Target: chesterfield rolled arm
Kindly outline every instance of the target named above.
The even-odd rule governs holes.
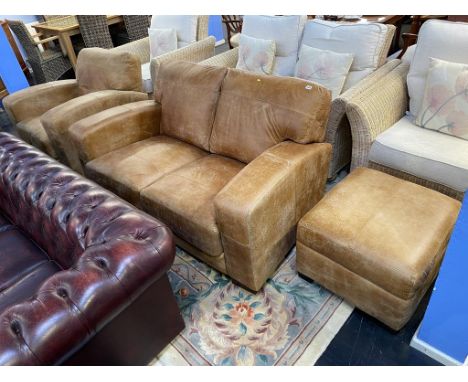
[[[62,363],[89,349],[97,349],[96,343],[106,343],[108,348],[112,346],[108,337],[102,342],[92,342],[107,334],[117,334],[112,322],[118,322],[120,314],[129,310],[141,297],[162,280],[167,280],[165,273],[173,262],[175,250],[173,239],[168,228],[155,219],[133,207],[94,183],[85,179],[9,134],[1,133],[0,138],[0,208],[3,214],[31,238],[61,269],[46,280],[29,299],[11,306],[0,314],[0,365],[49,365]],[[128,360],[112,358],[115,352],[122,354],[129,350],[113,348],[99,350],[91,360],[85,357],[87,363],[137,363],[131,351]],[[181,320],[180,315],[170,320]]]
[[[80,173],[84,173],[79,161],[77,150],[71,142],[68,130],[71,125],[77,121],[112,107],[132,102],[147,100],[147,95],[141,92],[113,90],[103,90],[98,92],[94,92],[75,98],[56,107],[42,115],[41,120],[42,124],[48,135],[54,147],[58,160]]]
[[[295,239],[295,228],[300,218],[320,200],[324,193],[332,145],[326,143],[300,144],[289,141],[285,141],[274,146],[263,153],[244,168],[219,192],[214,201],[216,221],[221,233],[227,270],[229,275],[253,290],[259,290],[266,280],[274,271],[284,257],[284,251],[293,246]]]
[[[43,114],[52,108],[70,100],[80,95],[78,84],[76,80],[67,80],[55,81],[30,87],[19,91],[9,95],[3,99],[3,104],[5,109],[13,125],[21,121],[41,116]]]
[[[160,129],[161,107],[160,105],[151,100],[147,100],[127,104],[108,109],[80,120],[75,123],[70,127],[69,132],[72,142],[78,153],[80,162],[83,167],[90,161],[125,146],[151,137],[159,134]]]

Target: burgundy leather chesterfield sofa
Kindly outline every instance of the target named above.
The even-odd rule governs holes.
[[[133,207],[102,188],[78,175],[27,144],[6,133],[0,133],[0,365],[100,364],[135,365],[148,363],[177,335],[184,325],[166,274],[173,261],[175,250],[172,236],[168,228],[158,221]]]

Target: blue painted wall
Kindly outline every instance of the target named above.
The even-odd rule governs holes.
[[[468,226],[468,195],[465,199],[449,243],[446,254],[427,309],[417,338],[462,363],[468,355]]]
[[[20,90],[29,86],[29,85],[19,64],[14,53],[2,28],[0,28],[0,76],[7,89],[10,94],[16,91]]]
[[[209,19],[209,35],[211,35],[215,37],[217,42],[225,38],[224,37],[222,26],[221,16],[219,15],[211,15]]]

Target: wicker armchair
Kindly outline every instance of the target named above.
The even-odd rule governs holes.
[[[107,17],[104,15],[76,15],[77,19],[80,26],[80,31],[84,41],[86,47],[98,47],[108,49],[110,49],[114,47],[109,29],[107,22]]]
[[[57,80],[69,70],[73,67],[68,58],[65,57],[59,47],[47,47],[42,53],[39,46],[58,39],[57,36],[47,38],[40,40],[33,40],[36,36],[32,36],[23,22],[19,20],[7,20],[8,25],[18,39],[27,55],[26,59],[33,72],[33,76],[36,84],[39,84]]]
[[[144,38],[112,49],[118,52],[129,52],[137,55],[140,59],[142,66],[143,88],[148,93],[152,93],[154,89],[152,87],[154,82],[151,78],[155,79],[159,70],[161,63],[169,61],[182,60],[192,62],[199,62],[213,56],[215,47],[216,40],[213,36],[208,37],[208,24],[209,16],[198,16],[197,33],[196,42],[154,58],[150,61],[150,56],[149,37]]]
[[[342,93],[332,101],[332,105],[327,126],[326,138],[326,142],[332,144],[333,149],[332,158],[329,169],[329,179],[335,178],[339,171],[349,165],[351,159],[351,155],[354,145],[349,122],[346,113],[346,105],[355,97],[364,92],[377,81],[399,65],[400,61],[395,60],[385,63],[387,54],[391,44],[395,30],[394,26],[389,26],[385,41],[379,60],[380,67],[358,83]],[[235,48],[205,60],[201,62],[206,65],[229,67],[233,68],[236,67],[238,56],[238,48]]]
[[[405,116],[410,101],[410,113],[417,116],[417,102],[424,90],[424,81],[418,81],[426,75],[431,56],[448,61],[468,63],[468,55],[465,48],[468,41],[468,24],[434,20],[425,22],[419,34],[417,49],[411,63],[403,61],[380,80],[376,81],[366,90],[349,101],[346,107],[346,112],[350,122],[353,139],[353,152],[351,169],[362,166],[367,166],[438,191],[461,201],[468,187],[468,141],[449,135],[418,127],[414,124],[412,116]]]
[[[129,41],[134,41],[139,40],[143,38],[148,37],[148,29],[150,25],[150,19],[148,15],[123,15],[123,17]]]

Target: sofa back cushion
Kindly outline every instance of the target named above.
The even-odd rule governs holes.
[[[302,44],[315,48],[325,50],[329,50],[338,53],[346,53],[353,54],[353,61],[345,82],[343,87],[343,91],[347,90],[385,63],[387,55],[394,32],[394,26],[376,23],[350,24],[346,24],[321,20],[311,20],[306,23],[302,40]]]
[[[421,107],[423,100],[426,83],[426,79],[430,64],[431,58],[464,64],[468,64],[468,23],[464,23],[435,20],[429,20],[423,24],[418,35],[418,43],[413,58],[407,78],[407,82],[410,101],[410,112],[414,118],[417,116]]]
[[[197,41],[197,29],[199,16],[195,15],[153,15],[151,21],[151,28],[166,29],[175,29],[177,36],[177,49],[188,45],[196,41]]]
[[[267,40],[274,40],[276,44],[276,48],[275,61],[272,74],[286,76],[293,76],[298,54],[299,45],[305,23],[307,19],[306,15],[282,16],[271,16],[245,15],[243,19],[242,33],[251,37]]]
[[[227,68],[203,66],[192,63],[179,61],[179,62],[162,63],[156,82],[155,100],[162,105],[161,133],[181,140],[209,151],[209,141],[213,125],[221,84],[226,74]]]
[[[126,52],[122,52],[94,47],[82,49],[78,56],[76,70],[76,76],[81,94],[85,94],[96,91],[106,90],[142,91],[142,83],[141,66],[140,59],[136,55]]]
[[[289,77],[259,75],[235,69],[229,69],[223,84],[210,141],[210,152],[227,156],[245,163],[250,162],[267,149],[281,142],[289,139],[299,143],[323,142],[325,135],[325,129],[330,107],[331,94],[328,90],[315,83],[309,83],[303,80]]]

